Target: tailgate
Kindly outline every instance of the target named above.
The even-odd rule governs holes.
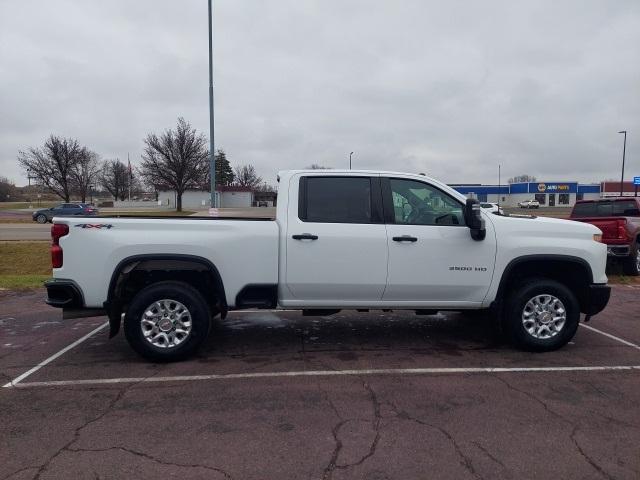
[[[614,217],[593,217],[591,218],[573,218],[570,220],[592,224],[598,228],[603,232],[603,242],[607,244],[607,240],[619,240],[619,225],[621,221],[625,222],[624,218]]]

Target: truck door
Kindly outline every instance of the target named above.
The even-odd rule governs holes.
[[[304,174],[292,176],[289,187],[289,202],[287,212],[285,284],[286,291],[280,291],[281,304],[293,306],[296,301],[304,301],[304,306],[352,306],[365,305],[371,301],[380,301],[386,285],[387,265],[387,247],[386,230],[382,214],[382,201],[378,176],[329,176],[325,175]]]
[[[388,281],[383,300],[395,302],[424,302],[436,305],[462,305],[482,302],[490,286],[495,262],[496,244],[491,222],[486,222],[487,234],[483,241],[473,240],[465,223],[462,203],[438,187],[425,182],[406,178],[382,178],[384,213],[387,224],[389,255]]]

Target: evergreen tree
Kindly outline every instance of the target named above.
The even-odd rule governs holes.
[[[218,149],[215,158],[216,181],[216,185],[228,186],[233,184],[234,180],[234,173],[229,161],[227,159],[224,150]]]

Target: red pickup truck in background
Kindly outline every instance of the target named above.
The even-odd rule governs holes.
[[[619,198],[592,200],[583,200],[576,202],[570,216],[571,220],[589,223],[599,228],[603,233],[602,242],[608,246],[608,255],[610,259],[617,259],[621,261],[625,275],[638,276],[640,273],[640,198],[634,197],[632,198]]]

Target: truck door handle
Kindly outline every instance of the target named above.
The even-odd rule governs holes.
[[[292,235],[292,238],[296,240],[317,240],[319,236],[307,233],[303,233],[305,234],[300,234]]]
[[[393,241],[400,242],[417,242],[418,239],[415,237],[407,235],[402,235],[404,236],[398,236],[392,237]]]

